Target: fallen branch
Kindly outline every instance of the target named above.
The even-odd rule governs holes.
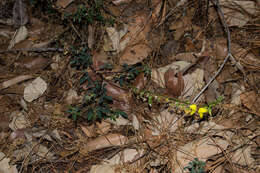
[[[245,74],[244,70],[242,65],[236,61],[231,52],[231,40],[230,31],[227,24],[225,19],[224,16],[223,12],[219,4],[218,0],[212,0],[211,0],[213,4],[217,7],[218,12],[220,16],[221,21],[225,29],[227,36],[227,47],[228,53],[223,62],[216,73],[214,75],[208,82],[200,92],[196,95],[192,101],[192,103],[196,102],[198,98],[202,95],[209,86],[216,78],[220,73],[224,67],[226,63],[229,59],[230,58],[239,70],[244,74]],[[215,3],[213,2],[215,1]]]
[[[17,52],[21,51],[36,52],[63,52],[63,49],[61,48],[23,48],[19,49],[15,49],[5,50],[1,50],[0,53],[4,53]]]

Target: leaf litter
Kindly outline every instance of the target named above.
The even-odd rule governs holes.
[[[0,9],[5,9],[0,14],[1,35],[0,66],[0,113],[1,147],[0,172],[58,172],[62,171],[75,172],[176,172],[191,171],[186,168],[196,158],[206,164],[203,171],[214,172],[260,172],[259,147],[259,82],[260,67],[259,58],[259,1],[233,1],[225,0],[196,2],[184,0],[180,1],[170,1],[154,0],[147,2],[143,1],[119,0],[110,2],[105,0],[101,1],[96,0],[91,3],[85,1],[59,0],[55,3],[33,1],[14,0],[12,5],[6,1],[0,2]],[[213,105],[212,109],[200,119],[197,115],[190,115],[187,105]],[[217,71],[228,55],[230,59],[205,92],[192,102]],[[216,9],[223,11],[223,18],[219,17]],[[220,102],[214,103],[220,96],[225,98]],[[96,115],[97,121],[88,121]],[[73,68],[72,59],[77,67]],[[230,39],[226,27],[230,30]]]

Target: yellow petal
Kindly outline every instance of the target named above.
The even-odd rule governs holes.
[[[197,105],[193,104],[191,106],[190,104],[190,109],[195,110],[197,109]]]
[[[190,108],[191,110],[190,115],[192,115],[196,112],[197,108],[197,105],[193,104],[189,106],[191,107]]]
[[[201,119],[202,117],[203,119],[203,114],[208,112],[208,108],[206,107],[202,108],[199,108],[198,113]]]

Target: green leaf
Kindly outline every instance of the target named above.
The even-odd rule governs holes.
[[[104,98],[105,99],[108,101],[113,102],[113,98],[110,96],[105,95]]]
[[[100,120],[101,118],[102,120],[103,114],[99,109],[97,112],[97,116]]]
[[[212,107],[210,107],[208,108],[209,114],[211,117],[212,115]]]
[[[89,121],[93,119],[94,117],[94,113],[92,108],[90,108],[87,112],[87,120]]]
[[[101,112],[107,115],[111,113],[111,112],[110,108],[102,107],[98,107]]]
[[[148,104],[151,108],[152,106],[152,95],[149,95],[148,98]]]
[[[116,112],[119,116],[120,115],[125,118],[128,118],[128,116],[124,111],[120,110],[116,110]]]
[[[77,119],[77,115],[78,114],[74,113],[72,115],[73,120],[76,121]]]

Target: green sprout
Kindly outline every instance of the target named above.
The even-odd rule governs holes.
[[[114,77],[115,82],[117,82],[121,85],[119,86],[126,86],[131,84],[131,80],[132,82],[139,74],[143,72],[145,75],[146,76],[150,76],[151,74],[151,70],[149,66],[147,65],[143,65],[139,63],[139,64],[132,65],[130,66],[127,64],[123,64],[123,73],[118,76]]]
[[[202,105],[192,104],[187,101],[183,101],[175,98],[171,98],[150,92],[149,91],[141,90],[141,91],[136,88],[132,88],[136,95],[137,93],[137,98],[141,98],[140,99],[145,102],[147,101],[149,107],[152,107],[153,102],[155,102],[169,105],[170,107],[175,108],[179,110],[184,111],[186,115],[199,115],[200,119],[201,119],[205,116],[203,115],[208,113],[211,117],[212,115],[212,108],[216,106],[222,102],[223,98],[223,97],[216,98],[218,99],[208,105]]]
[[[72,115],[72,118],[75,122],[77,119],[81,114],[80,109],[77,107],[71,107],[67,112]]]
[[[206,173],[206,171],[204,170],[206,163],[202,161],[199,161],[198,158],[196,158],[191,162],[188,163],[190,164],[183,169],[185,170],[189,170],[190,172],[191,173]]]
[[[92,0],[94,1],[89,1],[88,5],[90,6],[88,8],[87,5],[83,4],[78,5],[77,11],[73,14],[65,14],[64,17],[66,18],[70,18],[75,23],[81,23],[85,22],[88,23],[92,23],[95,21],[101,22],[102,24],[106,23],[104,22],[113,23],[111,19],[106,20],[103,16],[101,10],[103,7],[103,1],[101,0]]]
[[[89,51],[87,47],[82,48],[79,52],[75,50],[72,46],[71,51],[73,57],[70,63],[72,67],[76,67],[78,70],[81,66],[84,70],[85,69],[92,65],[93,61],[92,63],[92,57],[90,55]]]

